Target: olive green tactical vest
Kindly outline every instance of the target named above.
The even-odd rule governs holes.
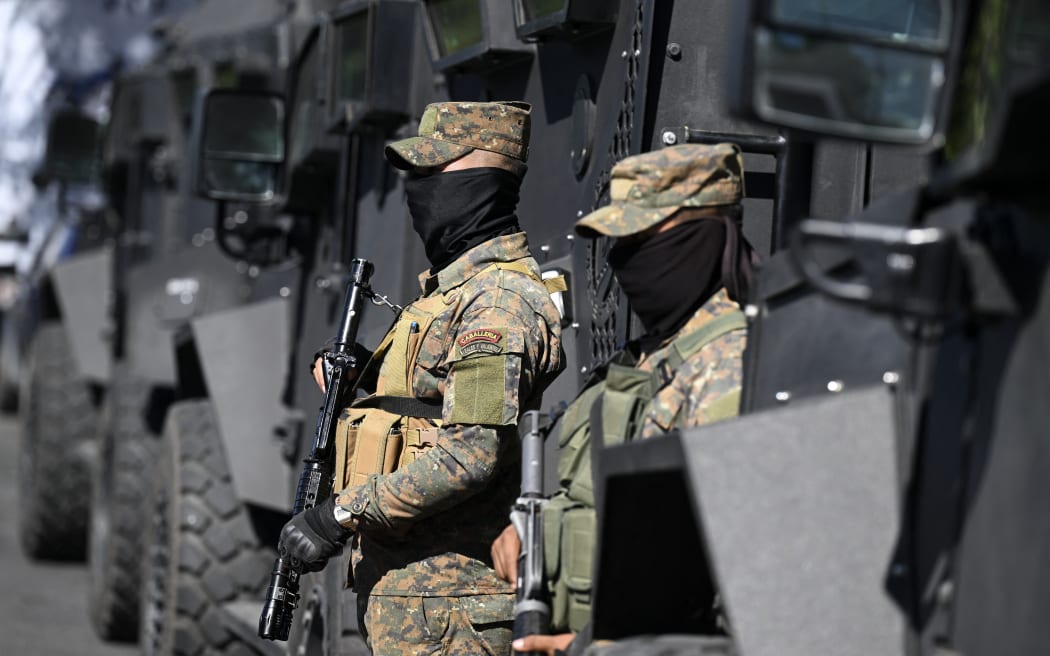
[[[559,435],[560,456],[558,473],[562,489],[552,497],[544,508],[545,572],[550,588],[552,603],[552,632],[579,631],[590,619],[591,584],[596,532],[595,502],[591,460],[590,417],[594,403],[601,403],[603,445],[614,445],[638,438],[653,397],[669,382],[660,372],[673,372],[705,346],[727,333],[747,327],[743,314],[738,311],[718,317],[697,331],[679,339],[671,345],[664,360],[657,363],[652,372],[635,369],[630,354],[621,351],[603,370],[597,371],[588,384],[564,414]],[[739,398],[737,393],[728,403],[719,403],[713,415],[714,420],[737,415]],[[678,427],[684,427],[683,417],[679,414]]]

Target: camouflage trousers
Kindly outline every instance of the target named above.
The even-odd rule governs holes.
[[[507,656],[511,654],[514,596],[497,594],[460,597],[422,597],[378,596],[358,597],[359,611],[363,616],[368,644],[375,656],[484,656]]]

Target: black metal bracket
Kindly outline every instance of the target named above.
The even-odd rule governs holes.
[[[956,236],[949,231],[939,228],[908,228],[869,223],[848,223],[810,219],[803,221],[793,233],[791,241],[791,257],[800,274],[819,291],[839,300],[862,304],[872,309],[925,320],[942,320],[963,308],[967,274]],[[818,244],[831,244],[840,246],[852,254],[850,261],[857,267],[859,279],[848,281],[833,277],[812,256],[812,247]]]

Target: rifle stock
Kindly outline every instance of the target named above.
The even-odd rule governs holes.
[[[369,281],[375,267],[365,259],[354,259],[351,264],[339,329],[333,349],[325,355],[331,370],[326,387],[325,400],[318,417],[311,452],[305,460],[298,484],[292,514],[297,514],[316,505],[319,495],[332,490],[334,469],[333,452],[340,400],[345,399],[348,386],[348,373],[356,364],[353,354],[363,301],[370,294]],[[299,601],[299,585],[303,567],[299,560],[279,554],[275,561],[258,628],[258,635],[264,639],[286,641],[289,636],[294,611]]]

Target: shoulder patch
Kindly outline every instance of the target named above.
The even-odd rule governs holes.
[[[457,354],[461,359],[474,355],[497,355],[502,353],[506,350],[505,336],[507,331],[503,328],[483,328],[479,329],[473,329],[459,336],[456,342]]]

